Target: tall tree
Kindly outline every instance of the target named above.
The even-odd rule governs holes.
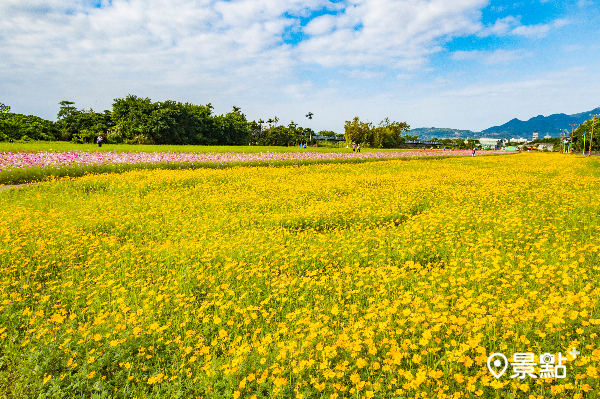
[[[379,123],[379,127],[373,127],[372,123],[361,122],[359,118],[355,117],[352,121],[346,121],[345,128],[345,137],[348,142],[363,143],[376,148],[395,148],[406,141],[402,134],[411,128],[406,122],[392,122],[387,118]]]
[[[79,110],[73,105],[76,103],[69,101],[61,101],[56,124],[60,131],[61,139],[78,143],[89,142],[93,142],[94,138],[100,135],[104,135],[111,126],[113,125],[110,112],[98,113],[91,109],[87,110],[83,109]]]
[[[309,111],[305,116],[310,120],[312,120],[314,114],[313,113]],[[312,143],[312,134],[311,132],[310,135],[309,139]],[[312,130],[310,131],[312,132]]]
[[[372,128],[372,124],[360,121],[359,117],[354,117],[353,121],[346,121],[344,126],[345,136],[346,141],[353,143],[368,143],[370,134]]]

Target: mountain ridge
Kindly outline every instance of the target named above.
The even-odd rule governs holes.
[[[420,128],[412,129],[408,134],[420,136],[418,138],[427,139],[436,138],[440,139],[449,138],[477,138],[481,137],[500,138],[517,138],[521,137],[530,139],[534,131],[538,131],[540,139],[548,134],[552,137],[558,137],[563,129],[571,130],[571,124],[581,124],[587,120],[591,119],[590,114],[600,114],[600,106],[592,110],[569,115],[562,113],[554,114],[547,116],[539,115],[524,121],[514,118],[502,125],[490,127],[479,132],[465,130],[446,128]]]

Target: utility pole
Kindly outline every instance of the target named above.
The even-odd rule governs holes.
[[[570,124],[571,128],[572,126],[572,131],[570,136],[569,153],[571,153],[572,145],[573,138],[574,126],[577,126],[577,124]]]
[[[592,125],[590,143],[590,148],[588,156],[591,156],[592,149],[593,143],[593,136],[595,120],[595,117],[600,116],[600,115],[595,114],[593,115],[589,115],[593,117],[592,121]]]

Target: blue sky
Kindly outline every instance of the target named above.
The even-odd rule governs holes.
[[[171,100],[201,104],[212,103],[217,113],[227,112],[236,104],[251,119],[278,117],[283,124],[293,120],[303,126],[343,132],[343,122],[356,116],[376,124],[384,118],[407,122],[413,127],[448,127],[478,131],[516,118],[523,119],[560,112],[575,113],[590,110],[600,105],[600,0],[545,1],[431,0],[143,0],[1,0],[0,9],[0,102],[13,106],[12,111],[55,119],[61,99],[74,101],[79,108],[108,109],[115,98],[133,94],[158,101]],[[310,111],[315,115],[310,122],[303,116]]]

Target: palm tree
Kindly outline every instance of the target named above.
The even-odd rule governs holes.
[[[312,120],[313,115],[314,115],[313,113],[309,111],[308,114],[304,115],[310,120]],[[310,137],[310,141],[312,141],[312,128],[311,130]]]

